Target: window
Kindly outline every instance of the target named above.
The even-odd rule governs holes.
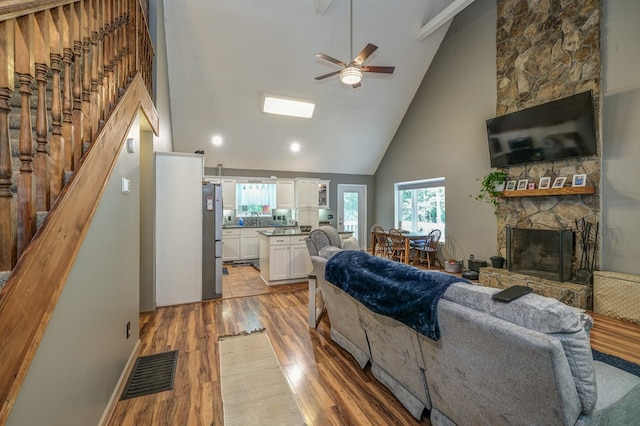
[[[254,215],[263,216],[271,216],[271,210],[275,208],[276,190],[276,185],[272,183],[253,183],[236,183],[236,194],[237,216],[250,216]]]
[[[442,233],[441,240],[445,239],[445,177],[408,182],[396,183],[396,222],[398,228],[414,232],[419,231],[423,231],[427,232],[433,229],[440,229]]]

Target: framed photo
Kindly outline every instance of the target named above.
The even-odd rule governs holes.
[[[572,187],[581,187],[586,186],[586,174],[574,174],[573,177],[572,183]]]
[[[508,191],[512,191],[516,189],[516,181],[514,180],[510,180],[512,181],[508,181],[506,185],[506,190]]]
[[[566,179],[566,177],[559,177],[554,180],[552,187],[553,188],[561,188],[564,186]]]
[[[541,189],[546,189],[550,188],[551,182],[551,178],[549,177],[541,177],[539,183],[538,188]]]
[[[527,189],[528,179],[521,179],[523,180],[518,180],[517,189],[518,190],[525,190]]]

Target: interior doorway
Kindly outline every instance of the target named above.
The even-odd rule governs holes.
[[[367,203],[366,196],[367,196],[366,185],[346,184],[337,184],[337,201],[338,207],[337,211],[338,231],[352,231],[354,237],[356,237],[362,250],[367,250],[367,236],[366,231],[367,227],[366,220],[367,215],[366,210]]]

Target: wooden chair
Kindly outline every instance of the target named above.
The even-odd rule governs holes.
[[[389,240],[391,244],[391,248],[390,259],[400,262],[404,262],[406,249],[405,244],[405,239],[400,230],[394,228],[389,230],[388,235]]]
[[[375,249],[373,254],[376,256],[388,258],[390,257],[391,248],[387,233],[381,225],[373,225],[371,229],[372,234],[373,242]]]
[[[437,262],[441,268],[443,267],[437,255],[438,247],[438,243],[442,232],[438,229],[433,229],[428,235],[425,240],[416,241],[416,244],[412,247],[415,251],[415,255],[413,259],[413,264],[415,265],[421,263],[425,260],[429,269]]]

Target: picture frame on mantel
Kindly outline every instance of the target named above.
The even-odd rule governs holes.
[[[525,190],[527,189],[528,179],[520,179],[522,180],[518,180],[517,190]]]
[[[554,181],[552,188],[563,188],[566,180],[566,177],[557,177]]]
[[[586,174],[576,174],[574,175],[573,176],[572,183],[572,187],[582,187],[586,186]]]
[[[541,189],[549,189],[551,184],[551,178],[549,177],[541,177],[539,183],[538,188]]]
[[[515,180],[511,180],[507,182],[506,186],[506,190],[508,191],[512,191],[516,189],[516,182]]]

